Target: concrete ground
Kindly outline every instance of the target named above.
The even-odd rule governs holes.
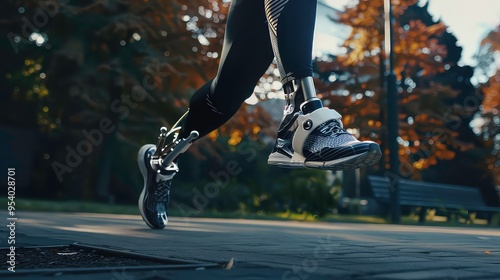
[[[128,267],[101,269],[45,269],[42,262],[39,270],[17,270],[13,273],[6,270],[0,272],[0,279],[100,279],[127,280],[150,279],[276,279],[282,280],[329,279],[500,279],[500,232],[499,228],[475,227],[452,227],[358,224],[340,224],[334,223],[190,218],[171,218],[168,228],[161,230],[150,230],[138,216],[76,213],[56,213],[18,212],[15,231],[16,246],[20,248],[26,246],[66,245],[77,242],[81,244],[194,263],[191,267]],[[0,239],[0,247],[7,247],[6,239],[10,232],[3,227]],[[7,213],[1,213],[2,220],[8,225]],[[0,257],[4,260],[8,250],[3,249]],[[225,268],[232,258],[234,262],[230,269]]]

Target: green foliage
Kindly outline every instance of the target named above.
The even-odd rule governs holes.
[[[267,163],[267,158],[272,147],[264,144],[259,140],[255,141],[245,137],[237,147],[231,147],[220,159],[200,162],[193,157],[185,157],[180,163],[181,172],[175,178],[173,191],[172,191],[174,206],[182,212],[194,215],[213,209],[220,211],[238,211],[242,213],[273,213],[282,212],[317,215],[322,216],[331,213],[336,204],[336,194],[328,177],[328,172],[310,169],[301,169],[293,170],[271,167]],[[220,137],[216,143],[222,144],[227,141],[228,137]]]

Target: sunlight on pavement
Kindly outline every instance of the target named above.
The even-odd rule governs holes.
[[[189,231],[210,232],[227,232],[227,230],[221,227],[217,227],[213,225],[209,226],[202,225],[193,223],[182,223],[169,221],[168,226],[167,224],[168,230],[181,231]]]
[[[142,220],[139,214],[135,215],[117,214],[110,214],[92,213],[68,213],[67,215],[77,216],[82,217],[92,217],[101,219],[105,218],[112,219],[117,220],[115,219],[126,220],[135,220],[142,221]]]
[[[55,226],[52,228],[67,231],[86,233],[95,233],[111,235],[122,236],[130,236],[137,235],[137,233],[134,233],[122,227],[99,226],[91,225],[77,225],[74,227]],[[156,238],[157,236],[156,234],[144,232],[140,233],[140,237],[145,238]]]
[[[318,229],[348,231],[370,231],[409,232],[438,233],[443,233],[467,235],[475,235],[500,236],[500,231],[494,228],[477,228],[455,227],[424,226],[414,225],[399,225],[387,224],[383,225],[377,224],[342,224],[318,222],[281,221],[255,220],[232,219],[195,218],[197,219],[192,219],[191,223],[209,223],[213,225],[214,223],[221,224],[235,224],[249,226],[267,226],[284,227],[302,229]],[[173,218],[172,219],[181,222],[183,221]]]

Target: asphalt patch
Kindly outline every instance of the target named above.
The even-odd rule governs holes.
[[[15,249],[16,259],[15,268],[16,272],[47,272],[64,270],[65,271],[97,271],[129,268],[148,269],[146,268],[167,269],[186,269],[212,267],[220,267],[220,264],[210,263],[203,263],[194,261],[164,258],[156,257],[113,249],[81,244],[76,244],[56,246],[44,246],[20,247]],[[6,260],[2,260],[7,255],[2,252],[8,250],[2,247],[1,262],[2,271],[6,271],[9,266]]]

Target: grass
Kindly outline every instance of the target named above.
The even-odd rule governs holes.
[[[384,224],[390,223],[386,219],[377,216],[361,215],[348,215],[330,214],[320,218],[309,213],[293,213],[289,212],[281,213],[251,213],[239,211],[237,212],[223,212],[212,210],[206,210],[196,214],[189,215],[192,217],[217,218],[242,219],[276,220],[307,221],[339,222],[344,223],[361,223]],[[27,211],[54,212],[74,212],[117,214],[140,215],[137,205],[122,205],[83,201],[57,201],[26,199],[15,199],[15,205],[16,212]],[[479,220],[473,224],[466,224],[460,221],[448,222],[437,217],[428,221],[423,225],[432,226],[485,226],[485,221]],[[414,216],[403,216],[401,220],[401,224],[408,225],[421,225],[418,221],[418,217]],[[169,211],[171,216],[176,217],[182,217],[184,214],[174,207]],[[0,197],[0,204],[7,206],[7,197]]]
[[[27,211],[59,212],[78,212],[97,213],[120,214],[139,214],[138,206],[126,205],[107,204],[103,203],[80,201],[55,201],[15,198],[15,204],[16,212]],[[7,198],[3,196],[0,200],[1,205],[7,205]]]
[[[121,214],[140,215],[137,205],[122,205],[83,201],[56,201],[29,199],[18,199],[15,200],[15,207],[17,212],[24,211],[59,212],[79,212],[94,213]],[[251,213],[239,211],[237,212],[223,212],[212,210],[206,210],[196,214],[189,215],[192,217],[219,218],[244,219],[277,220],[310,221],[326,221],[349,222],[380,223],[385,223],[384,219],[369,216],[343,215],[333,215],[323,218],[319,218],[308,213],[301,214],[288,212],[282,213]],[[183,213],[174,207],[168,212],[175,217],[182,217]],[[7,205],[7,197],[0,197],[0,205]]]

